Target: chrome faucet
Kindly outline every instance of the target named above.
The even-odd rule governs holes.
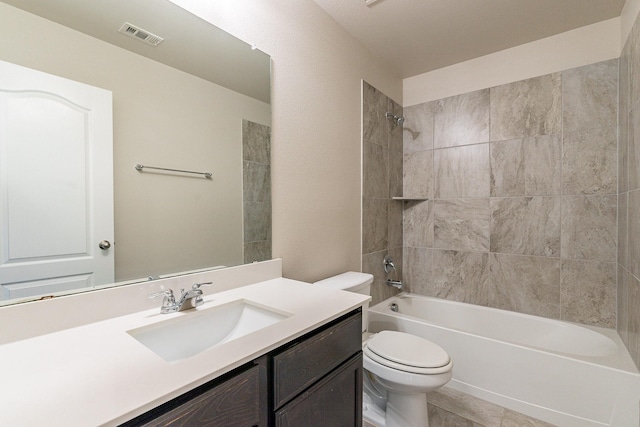
[[[155,298],[159,296],[164,296],[163,302],[161,308],[161,313],[169,313],[181,311],[200,306],[204,303],[202,296],[203,292],[200,288],[203,286],[211,286],[214,282],[207,282],[194,284],[190,290],[181,289],[181,296],[177,302],[172,290],[170,289],[148,295],[149,298]]]
[[[386,275],[389,275],[390,272],[393,271],[394,276],[397,276],[397,272],[396,267],[392,259],[389,255],[386,255],[383,260],[383,264]],[[402,291],[403,285],[402,280],[393,280],[387,277],[386,282],[387,285],[395,288]]]

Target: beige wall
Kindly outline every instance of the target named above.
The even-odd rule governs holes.
[[[270,106],[87,36],[0,3],[0,59],[111,90],[114,102],[114,154],[116,241],[116,280],[222,264],[231,265],[242,263],[242,170],[241,141],[242,119],[270,125]],[[213,172],[213,180],[198,179],[137,172],[133,167],[135,163]],[[207,224],[203,229],[193,224]]]
[[[613,18],[608,20],[494,53],[405,79],[403,83],[403,99],[405,107],[526,79],[620,57],[621,18]]]
[[[361,263],[361,78],[372,84],[397,102],[402,103],[402,81],[388,70],[369,52],[342,29],[311,0],[236,0],[232,2],[205,2],[197,0],[173,0],[177,3],[271,55],[273,62],[272,106],[273,110],[272,147],[273,221],[273,257],[283,257],[284,275],[290,278],[313,281],[348,270],[360,270]]]

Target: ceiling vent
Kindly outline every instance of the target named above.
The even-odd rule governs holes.
[[[143,42],[152,46],[156,46],[160,44],[164,39],[138,27],[129,23],[125,22],[122,26],[119,31],[124,34],[137,39]]]

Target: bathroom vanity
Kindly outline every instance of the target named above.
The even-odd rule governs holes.
[[[261,426],[316,426],[339,425],[360,426],[362,422],[362,358],[360,340],[361,310],[356,310],[299,338],[229,373],[123,424],[123,427],[146,426]]]
[[[153,300],[154,307],[76,325],[66,324],[82,295],[61,298],[56,309],[46,308],[40,321],[44,323],[64,319],[65,329],[31,334],[0,344],[0,359],[6,368],[0,388],[3,409],[0,413],[0,425],[23,426],[41,425],[54,426],[183,425],[188,416],[188,425],[263,426],[324,425],[334,419],[336,425],[360,425],[362,369],[361,348],[361,306],[369,300],[367,296],[323,288],[279,277],[275,274],[260,275],[261,266],[250,265],[171,280],[180,281],[135,285],[126,290],[107,290],[101,299],[113,303],[109,291],[145,299],[147,294],[169,288],[178,289],[191,282],[214,281],[214,287],[205,297],[203,306],[178,313],[160,314],[160,301]],[[237,331],[246,327],[237,322],[229,339],[183,353],[171,354],[165,352],[163,330],[173,334],[177,324],[190,327],[203,319],[213,319],[220,324],[207,328],[194,326],[195,336],[205,340],[218,329],[225,329],[224,318],[215,315],[240,305],[247,313],[249,325],[271,315],[277,321],[246,333]],[[26,303],[23,308],[0,309],[0,323],[18,325],[23,320],[21,312],[30,309]],[[161,330],[159,348],[145,341],[147,332]],[[280,260],[265,262],[266,267],[280,269]],[[104,305],[90,307],[95,313],[105,309]],[[98,293],[85,296],[86,305]]]

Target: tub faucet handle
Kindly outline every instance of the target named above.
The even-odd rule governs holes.
[[[389,274],[392,269],[394,273],[396,273],[396,268],[394,263],[392,259],[389,255],[386,255],[383,260],[384,269],[386,274]]]

